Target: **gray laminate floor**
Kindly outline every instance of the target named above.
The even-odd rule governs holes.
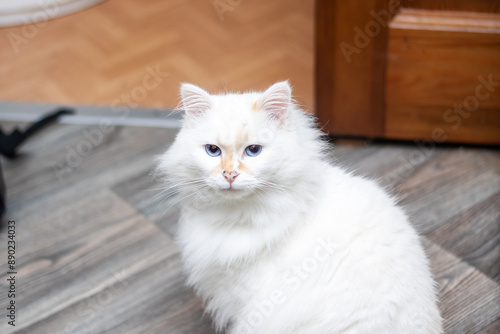
[[[200,300],[188,289],[184,288],[178,249],[172,239],[175,232],[178,209],[172,199],[156,197],[160,185],[150,174],[155,156],[163,152],[176,134],[175,129],[116,126],[105,131],[95,125],[58,125],[50,127],[25,144],[21,155],[15,160],[2,159],[8,192],[8,211],[3,220],[0,238],[0,290],[0,333],[120,333],[213,334],[209,318],[204,317]],[[419,231],[432,264],[432,270],[439,284],[440,305],[447,333],[500,333],[500,152],[494,149],[449,147],[422,149],[412,144],[404,145],[338,141],[332,155],[336,163],[378,180],[398,196]],[[7,220],[16,220],[16,327],[9,326],[5,314],[9,299],[7,295]],[[12,124],[3,122],[3,129],[12,128]]]

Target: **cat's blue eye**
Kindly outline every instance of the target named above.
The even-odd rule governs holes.
[[[260,145],[249,145],[245,150],[245,152],[248,156],[253,157],[254,157],[260,154],[262,150],[262,146]]]
[[[221,155],[221,151],[219,147],[215,145],[209,144],[208,143],[205,147],[206,153],[210,156],[215,157]]]

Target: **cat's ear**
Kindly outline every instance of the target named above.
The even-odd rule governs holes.
[[[187,116],[196,118],[202,115],[206,112],[211,108],[211,98],[209,94],[204,90],[192,84],[186,83],[182,83],[180,90],[181,95],[183,110],[186,112]]]
[[[263,110],[268,113],[270,119],[279,121],[281,125],[284,124],[288,115],[288,111],[292,102],[291,101],[291,88],[288,81],[282,81],[274,84],[265,91],[259,99],[258,104],[259,109]]]

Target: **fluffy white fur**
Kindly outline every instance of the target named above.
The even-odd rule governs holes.
[[[182,212],[177,239],[182,251],[188,282],[203,299],[217,329],[231,334],[390,333],[400,334],[423,333],[443,333],[434,284],[426,257],[417,235],[405,215],[392,198],[373,182],[353,175],[328,163],[323,154],[324,146],[314,125],[314,120],[292,103],[289,82],[279,82],[262,93],[211,95],[195,85],[182,84],[181,91],[185,113],[184,123],[174,143],[159,160],[159,170],[165,174],[171,188],[177,191],[182,204]],[[262,152],[253,158],[244,152],[247,145],[262,145]],[[229,190],[229,183],[221,173],[227,169],[239,173]],[[210,157],[205,150],[207,143],[221,148],[221,156]]]

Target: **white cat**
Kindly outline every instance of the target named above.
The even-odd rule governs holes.
[[[189,285],[202,297],[218,331],[234,334],[254,334],[393,333],[442,333],[441,319],[437,305],[436,291],[427,260],[416,233],[395,201],[373,182],[350,174],[328,163],[324,155],[325,146],[319,138],[322,133],[314,127],[314,119],[299,109],[292,101],[289,82],[278,82],[262,93],[211,95],[197,86],[186,84],[181,85],[182,104],[185,111],[183,126],[173,144],[159,160],[159,170],[166,174],[168,182],[179,192],[182,208],[177,241],[181,248]]]

